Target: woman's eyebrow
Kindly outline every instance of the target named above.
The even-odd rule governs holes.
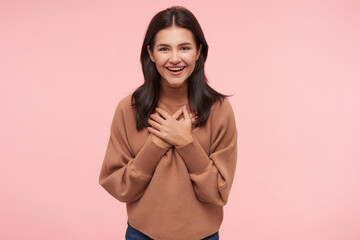
[[[170,47],[170,45],[168,44],[162,43],[160,43],[155,46],[157,47]],[[193,44],[189,42],[186,42],[178,44],[178,46],[191,45]]]
[[[185,42],[180,44],[178,45],[180,46],[187,45],[191,45],[193,44],[189,42]]]

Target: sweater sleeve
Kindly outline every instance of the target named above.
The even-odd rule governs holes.
[[[134,122],[134,126],[126,126],[125,116],[129,117],[128,112],[125,112],[124,104],[120,102],[117,107],[110,128],[110,135],[105,155],[99,177],[99,183],[107,192],[120,201],[125,203],[137,200],[143,195],[158,163],[168,149],[160,147],[153,142],[150,135],[149,135],[140,151],[134,156],[128,141],[128,134],[135,134],[136,128]]]
[[[188,169],[195,193],[200,201],[207,202],[219,206],[223,206],[227,203],[235,172],[237,157],[237,134],[234,114],[231,106],[227,99],[225,99],[218,109],[211,113],[209,117],[211,132],[211,138],[210,154],[208,155],[197,140],[195,137],[194,141],[184,146],[176,147],[176,149],[183,159]]]

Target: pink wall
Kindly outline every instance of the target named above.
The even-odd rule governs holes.
[[[108,139],[111,120],[118,101],[142,83],[142,77],[139,59],[140,48],[148,22],[156,12],[174,4],[184,5],[194,12],[202,26],[210,46],[206,71],[212,86],[223,93],[235,95],[230,99],[236,113],[239,138],[239,152],[236,176],[220,233],[221,239],[268,240],[351,240],[360,239],[360,44],[360,1],[268,1],[264,0],[250,1],[169,1],[82,1],[19,1],[3,0],[0,4],[0,46],[1,112],[0,137],[2,166],[0,172],[1,203],[0,238],[5,240],[20,239],[53,240],[76,239],[123,239],[126,225],[125,205],[112,198],[97,182]]]

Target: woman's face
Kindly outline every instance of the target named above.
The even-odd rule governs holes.
[[[196,46],[192,32],[188,29],[175,26],[172,26],[161,30],[156,34],[153,52],[151,52],[149,45],[147,48],[151,59],[156,65],[157,70],[161,76],[161,84],[173,88],[179,88],[187,84],[187,80],[193,71],[200,54],[202,46],[201,43],[198,51]]]

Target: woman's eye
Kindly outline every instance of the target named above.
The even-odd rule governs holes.
[[[189,50],[191,49],[188,47],[183,47],[182,50],[186,50],[184,51]]]
[[[166,48],[160,48],[159,51],[165,51],[169,49]]]

